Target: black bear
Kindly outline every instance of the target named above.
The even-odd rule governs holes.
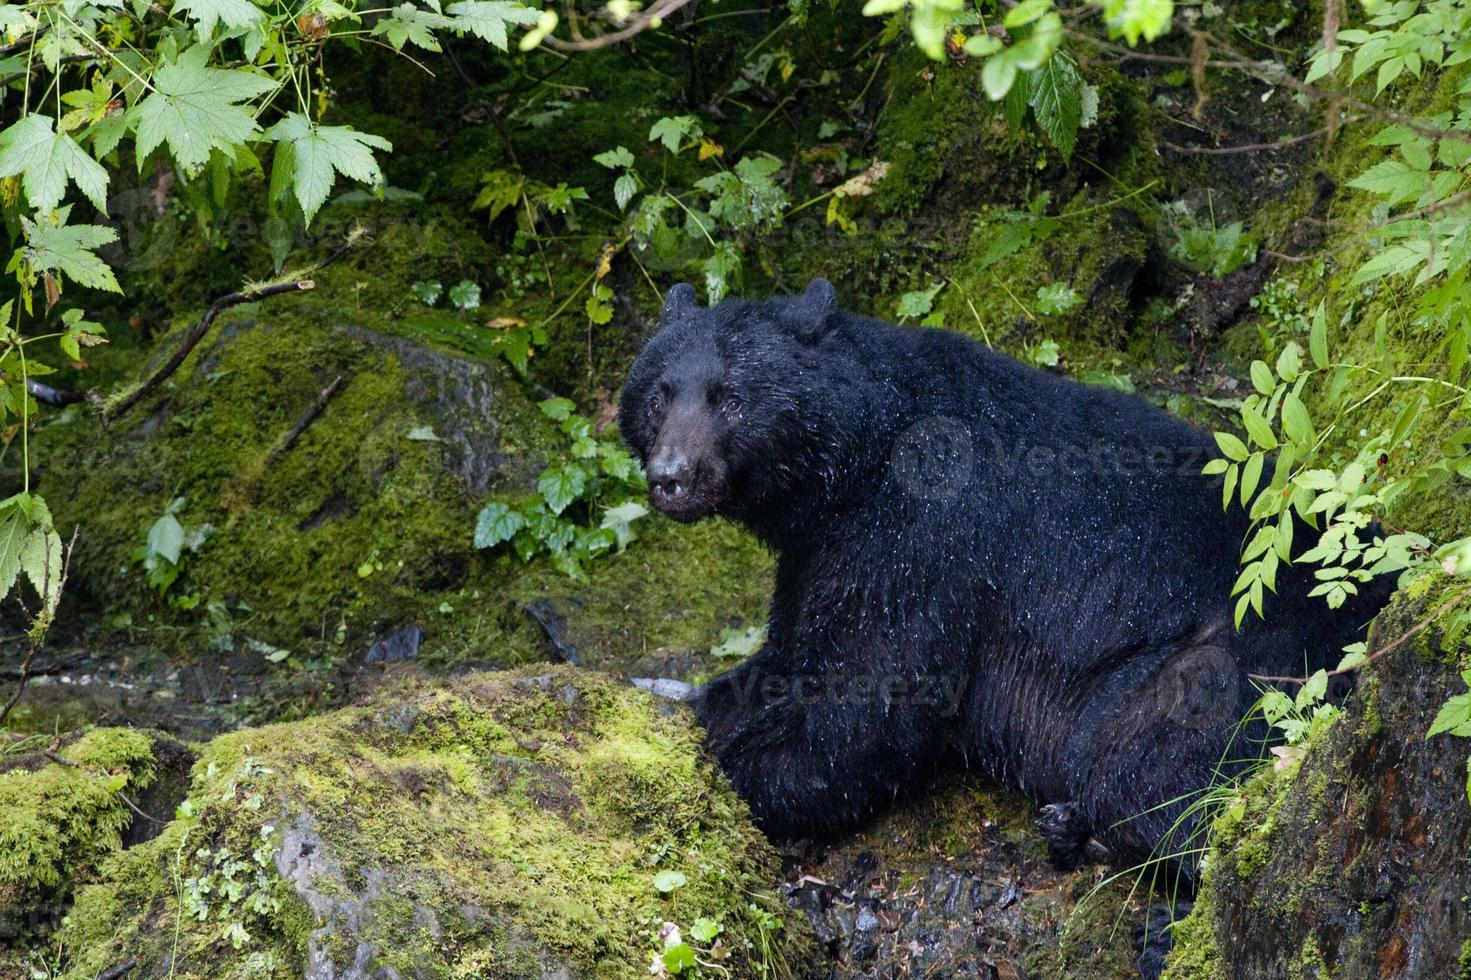
[[[837,310],[833,286],[818,278],[800,296],[699,307],[687,284],[670,290],[661,327],[630,371],[620,404],[620,430],[645,466],[654,507],[680,522],[721,514],[750,527],[779,556],[767,641],[760,651],[698,692],[695,707],[718,759],[764,829],[778,837],[825,836],[851,826],[954,760],[985,769],[1048,805],[1039,823],[1059,864],[1077,864],[1090,841],[1122,857],[1182,853],[1192,828],[1188,802],[1238,759],[1261,754],[1261,731],[1237,726],[1259,693],[1246,674],[1295,675],[1333,663],[1382,605],[1388,590],[1377,583],[1336,611],[1306,593],[1314,582],[1306,569],[1283,565],[1265,615],[1234,629],[1230,594],[1248,521],[1239,506],[1223,512],[1221,479],[1200,474],[1215,451],[1212,437],[1129,395],[1040,372],[944,330],[900,327]]]

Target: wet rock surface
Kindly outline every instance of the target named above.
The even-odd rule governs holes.
[[[1459,673],[1469,654],[1464,643],[1448,649],[1439,635],[1401,647],[1371,666],[1328,736],[1310,748],[1299,767],[1252,789],[1241,824],[1223,826],[1207,880],[1207,894],[1189,925],[1192,941],[1167,975],[1175,980],[1235,977],[1320,977],[1411,980],[1464,977],[1471,944],[1471,865],[1471,808],[1467,805],[1465,741],[1448,735],[1424,737],[1442,704],[1467,688]],[[1427,613],[1427,604],[1399,598],[1375,626],[1382,638],[1396,638]]]
[[[802,844],[789,849],[785,889],[791,903],[808,917],[831,958],[828,978],[972,977],[998,980],[1129,977],[1133,971],[1133,928],[1143,907],[1129,900],[1127,887],[1105,887],[1087,901],[1082,900],[1105,874],[1098,867],[1058,873],[1049,866],[1042,843],[1031,827],[1031,807],[1015,795],[961,777],[902,806],[862,832],[827,849]]]

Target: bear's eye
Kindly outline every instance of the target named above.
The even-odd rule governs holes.
[[[722,411],[729,417],[733,417],[738,416],[742,408],[742,403],[740,399],[733,395],[726,397],[722,405]]]
[[[662,410],[664,406],[664,397],[662,392],[656,391],[650,396],[647,407],[648,413],[652,416],[657,416]]]

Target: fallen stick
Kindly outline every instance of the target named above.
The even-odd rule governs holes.
[[[310,290],[316,286],[312,280],[298,280],[241,292],[234,292],[215,299],[200,320],[189,331],[180,347],[158,371],[127,396],[115,407],[103,414],[104,425],[110,423],[123,415],[139,402],[151,394],[174,373],[208,331],[219,314],[230,307],[252,302],[287,293]]]

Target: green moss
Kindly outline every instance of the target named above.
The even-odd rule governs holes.
[[[151,738],[139,731],[106,728],[90,731],[56,753],[71,764],[30,756],[0,759],[0,923],[63,900],[75,883],[88,877],[103,857],[121,848],[121,834],[133,817],[118,794],[120,788],[132,793],[148,787],[155,777]]]
[[[113,858],[100,883],[82,891],[64,939],[76,955],[70,976],[90,976],[103,965],[134,956],[143,972],[170,957],[177,977],[250,976],[251,963],[272,957],[287,974],[306,952],[344,962],[363,955],[373,964],[429,977],[472,976],[519,976],[563,963],[576,975],[623,977],[645,970],[664,920],[687,927],[701,915],[720,919],[736,975],[753,975],[766,955],[750,902],[766,908],[784,923],[766,965],[779,976],[805,972],[810,943],[804,922],[764,889],[774,874],[773,855],[700,747],[700,737],[683,714],[668,714],[650,698],[584,671],[561,669],[540,673],[470,674],[432,688],[401,686],[381,692],[370,704],[301,722],[223,735],[204,748],[194,771],[190,818],[174,821],[161,837]],[[216,909],[202,922],[181,914],[181,896],[226,853],[245,862],[262,846],[270,855],[257,882],[252,864],[245,898]],[[251,937],[238,951],[219,941],[221,926],[239,921]],[[687,883],[666,895],[653,886],[653,874],[664,868],[682,873]],[[255,890],[275,900],[263,912],[250,904]]]
[[[1198,891],[1190,914],[1176,921],[1171,927],[1173,943],[1162,980],[1224,980],[1226,973],[1216,935],[1214,897],[1210,882],[1210,873],[1207,871],[1206,881]]]

